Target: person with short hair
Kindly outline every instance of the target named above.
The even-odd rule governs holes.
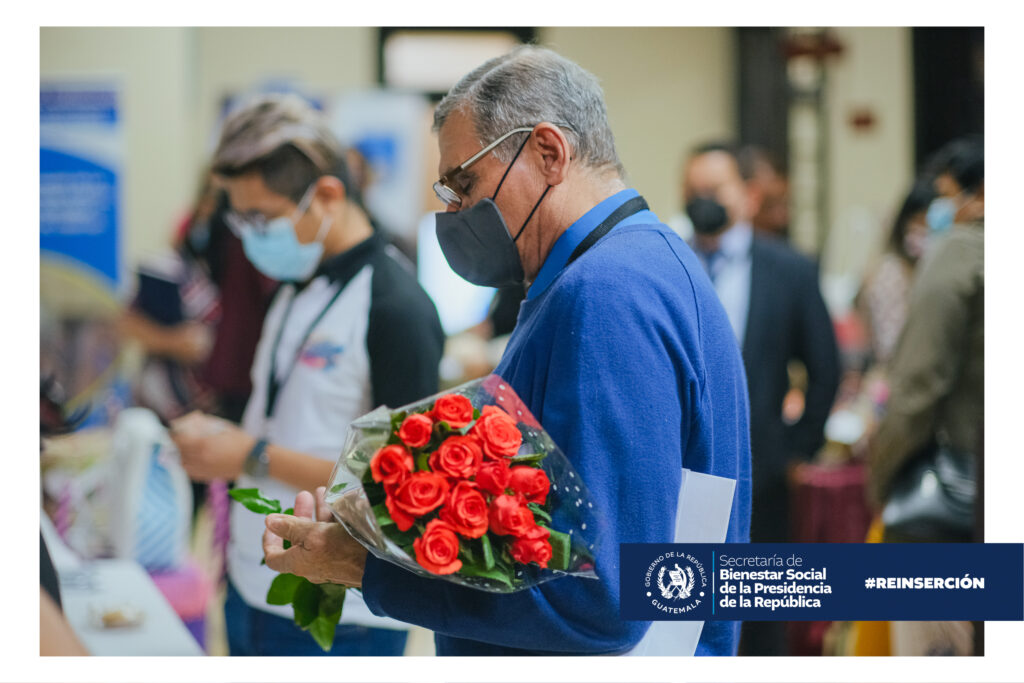
[[[649,208],[637,191],[627,187],[597,78],[551,50],[526,45],[475,68],[452,88],[435,112],[434,127],[439,135],[441,177],[433,188],[448,210],[436,216],[440,246],[453,269],[472,283],[496,287],[525,283],[528,292],[496,373],[506,380],[565,454],[587,486],[606,533],[596,552],[597,581],[568,575],[513,594],[492,594],[421,576],[371,556],[339,526],[296,517],[269,515],[264,543],[268,566],[324,581],[360,586],[372,611],[433,629],[438,655],[593,654],[681,654],[682,644],[653,647],[651,636],[663,632],[667,622],[625,621],[619,615],[619,547],[622,542],[670,543],[675,541],[683,468],[736,480],[725,541],[747,542],[749,525],[750,465],[747,394],[741,358],[725,314],[695,254]],[[713,620],[704,624],[695,653],[702,655],[735,655],[739,623]],[[321,552],[282,546],[285,538],[324,548]],[[313,497],[305,491],[295,505],[311,509]]]
[[[235,479],[238,488],[258,488],[270,498],[291,499],[300,490],[325,485],[344,444],[350,422],[379,405],[401,406],[436,392],[444,337],[434,305],[416,281],[411,264],[373,228],[346,166],[344,154],[320,115],[297,96],[265,96],[249,103],[225,120],[212,170],[226,190],[232,207],[225,219],[241,239],[246,255],[260,272],[282,283],[268,311],[252,368],[253,392],[239,426],[195,412],[174,422],[172,434],[190,476],[201,479]],[[228,561],[228,594],[225,609],[231,655],[324,655],[310,635],[294,624],[290,607],[268,606],[265,596],[276,573],[260,563],[263,518],[233,503]],[[372,615],[356,592],[349,592],[331,654],[401,655],[407,638],[406,624]]]
[[[832,322],[820,292],[817,265],[781,240],[755,231],[749,219],[757,210],[759,195],[745,182],[734,145],[714,141],[693,150],[685,167],[684,183],[687,211],[695,232],[691,245],[706,268],[726,312],[743,357],[749,391],[753,489],[751,525],[752,543],[789,542],[789,492],[786,479],[789,466],[810,459],[824,442],[824,428],[839,384],[839,358]],[[765,655],[787,653],[783,622],[746,621],[740,654]],[[787,424],[783,415],[783,402],[790,388],[789,363],[799,360],[808,371],[803,414],[794,424]]]

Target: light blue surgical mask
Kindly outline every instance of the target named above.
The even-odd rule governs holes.
[[[323,241],[332,220],[329,215],[324,217],[314,241],[307,244],[299,243],[295,231],[295,224],[305,213],[311,200],[313,187],[311,186],[301,200],[296,210],[297,218],[286,216],[270,219],[261,225],[236,217],[232,222],[237,226],[246,256],[260,272],[275,280],[291,282],[301,282],[307,280],[315,271],[323,256]]]
[[[926,222],[929,227],[931,235],[938,235],[946,232],[953,226],[957,208],[955,198],[945,197],[939,197],[934,200],[930,204],[926,214]]]

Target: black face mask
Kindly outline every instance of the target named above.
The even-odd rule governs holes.
[[[465,280],[479,286],[500,287],[519,284],[525,279],[516,242],[551,187],[547,187],[516,235],[512,237],[494,200],[512,167],[528,141],[527,137],[508,166],[492,197],[482,199],[469,208],[454,212],[435,213],[436,232],[441,250],[452,269]]]
[[[685,207],[695,232],[702,235],[715,235],[728,226],[728,216],[725,208],[713,198],[707,197],[695,197]]]

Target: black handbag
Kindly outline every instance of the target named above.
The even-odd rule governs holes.
[[[898,476],[882,512],[886,540],[898,541],[970,541],[974,526],[974,509],[977,491],[976,464],[973,454],[957,451],[945,445],[933,443]]]

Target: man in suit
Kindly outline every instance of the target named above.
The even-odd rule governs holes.
[[[789,510],[786,477],[789,464],[811,458],[823,442],[823,427],[831,409],[839,381],[839,361],[833,326],[821,295],[816,264],[781,240],[755,232],[750,222],[761,200],[755,184],[744,181],[735,148],[724,144],[709,144],[695,149],[685,165],[683,189],[687,214],[695,230],[691,245],[707,269],[742,350],[750,396],[753,493],[750,542],[784,542],[788,540]],[[786,654],[784,622],[745,622],[739,654]],[[804,413],[794,424],[787,424],[783,417],[783,401],[790,387],[788,366],[795,359],[806,367],[807,383]]]

